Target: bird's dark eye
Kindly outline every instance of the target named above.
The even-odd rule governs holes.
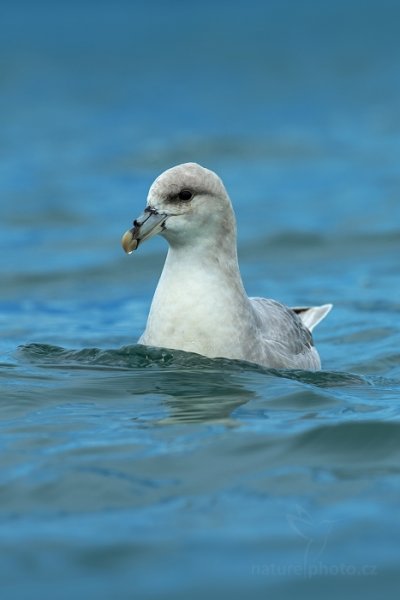
[[[191,191],[187,189],[184,189],[180,191],[178,195],[178,199],[184,201],[189,201],[192,199],[193,195],[192,191]]]

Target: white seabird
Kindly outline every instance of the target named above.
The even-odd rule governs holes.
[[[123,234],[122,243],[125,252],[130,253],[145,240],[159,233],[168,240],[169,248],[164,267],[153,298],[145,330],[137,343],[146,345],[194,352],[211,358],[222,357],[248,361],[272,368],[317,370],[321,368],[320,358],[313,344],[311,332],[332,308],[331,304],[305,308],[289,308],[274,300],[247,297],[238,266],[235,216],[230,199],[220,178],[213,172],[195,163],[187,163],[173,167],[160,175],[150,187],[145,212],[133,222],[134,227]]]

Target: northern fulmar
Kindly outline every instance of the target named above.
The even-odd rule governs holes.
[[[321,366],[319,355],[313,343],[312,330],[331,311],[332,305],[290,308],[274,300],[256,297],[249,299],[244,288],[238,265],[235,216],[230,199],[220,178],[213,172],[195,163],[186,163],[174,167],[162,173],[150,187],[145,210],[133,223],[133,227],[123,235],[122,244],[125,251],[130,254],[145,240],[159,234],[168,240],[169,248],[163,270],[153,298],[145,330],[138,341],[139,344],[193,352],[212,358],[221,357],[248,361],[270,368],[319,370]]]

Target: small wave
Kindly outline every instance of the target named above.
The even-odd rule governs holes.
[[[334,425],[322,425],[298,435],[291,448],[291,452],[302,452],[309,456],[320,456],[327,460],[330,455],[337,464],[340,456],[345,464],[364,462],[369,465],[387,459],[397,467],[399,458],[399,447],[398,443],[400,432],[400,422],[372,420],[355,422],[356,421],[338,423]]]
[[[318,387],[329,388],[347,386],[360,386],[371,385],[367,378],[352,373],[321,371],[282,370],[268,369],[256,364],[243,361],[221,358],[209,358],[193,353],[170,349],[150,347],[142,345],[130,345],[115,349],[84,348],[80,350],[66,349],[62,347],[46,344],[32,343],[18,347],[20,354],[24,359],[36,364],[51,367],[96,369],[100,368],[105,370],[114,369],[126,370],[159,369],[211,372],[230,372],[234,373],[247,372],[258,373],[281,378],[290,379]]]
[[[189,369],[198,368],[204,370],[212,370],[229,369],[237,371],[242,368],[259,370],[259,366],[249,363],[222,358],[210,359],[197,354],[182,351],[151,347],[140,345],[130,345],[115,349],[84,348],[80,350],[66,349],[62,347],[45,344],[33,343],[21,346],[19,350],[23,357],[35,363],[65,367],[79,365],[89,367],[117,368],[129,370],[136,369],[143,369],[155,367],[173,369]]]

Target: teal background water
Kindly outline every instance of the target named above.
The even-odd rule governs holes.
[[[0,598],[180,598],[212,596],[302,598],[397,598],[399,586],[400,331],[399,322],[400,125],[399,4],[390,0],[227,2],[3,2],[0,23],[1,350]],[[336,308],[315,332],[323,363],[322,373],[276,372],[241,363],[136,346],[165,257],[165,241],[155,238],[130,257],[123,256],[119,238],[144,206],[149,184],[163,169],[193,159],[220,173],[231,195],[238,216],[240,264],[249,295],[265,295],[293,305],[333,302]]]

